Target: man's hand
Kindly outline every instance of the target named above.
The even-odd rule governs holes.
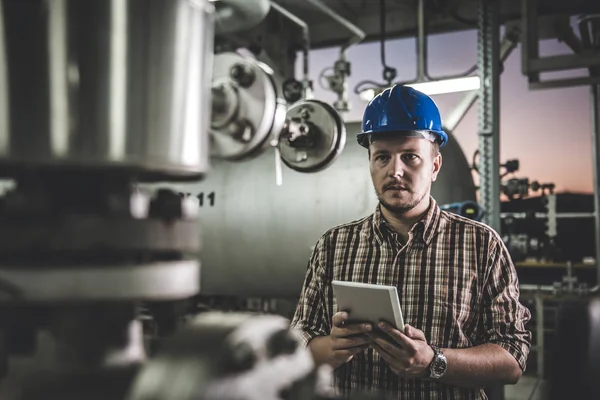
[[[434,357],[434,352],[427,342],[424,334],[421,330],[405,324],[405,333],[393,328],[390,324],[382,322],[378,326],[392,338],[384,338],[381,334],[370,332],[367,335],[374,341],[371,345],[389,365],[392,371],[397,375],[404,378],[420,378],[428,375],[428,368]]]
[[[351,360],[355,355],[360,353],[370,347],[371,339],[365,334],[372,331],[371,325],[367,323],[359,324],[350,324],[346,323],[349,315],[345,312],[338,312],[332,316],[332,329],[329,337],[331,352],[331,363],[335,368]]]

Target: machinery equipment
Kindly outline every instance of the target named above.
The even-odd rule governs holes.
[[[299,334],[289,330],[289,322],[284,318],[278,316],[212,312],[199,315],[166,343],[160,354],[149,362],[133,384],[128,399],[133,400],[168,399],[200,399],[207,400],[230,399],[259,399],[274,400],[284,398],[301,400],[315,398],[317,385],[321,390],[320,395],[325,396],[332,393],[326,382],[319,382],[310,353],[304,350]]]
[[[483,211],[479,205],[474,201],[466,201],[464,202],[459,202],[447,204],[440,205],[440,209],[457,214],[464,217],[477,221],[481,221],[483,215]]]
[[[345,146],[345,129],[335,109],[317,100],[299,100],[292,105],[286,104],[276,74],[265,64],[236,52],[213,55],[213,28],[222,33],[248,27],[249,15],[258,23],[269,10],[270,1],[242,1],[221,1],[217,9],[206,0],[44,1],[0,1],[0,83],[4,89],[0,103],[0,175],[14,182],[0,200],[0,356],[5,374],[24,374],[18,388],[18,399],[101,399],[220,398],[222,388],[231,388],[230,374],[248,368],[260,375],[262,368],[282,370],[292,361],[294,366],[279,374],[277,383],[262,377],[262,391],[274,398],[315,372],[308,352],[297,345],[281,319],[204,315],[166,343],[163,355],[147,362],[139,310],[142,303],[146,308],[182,301],[198,294],[200,284],[198,202],[163,187],[162,182],[202,181],[209,170],[211,156],[229,161],[246,160],[274,147],[277,161],[299,172],[313,172],[327,168]],[[175,387],[156,387],[156,370]],[[33,356],[21,368],[11,362],[17,356]],[[295,353],[295,358],[279,361],[279,354]],[[301,392],[313,397],[314,385]],[[230,398],[250,398],[248,393],[236,394]],[[257,343],[253,334],[260,334],[264,343]],[[206,201],[217,201],[207,193]]]
[[[12,182],[0,202],[0,368],[7,381],[17,375],[17,399],[125,399],[298,398],[332,398],[326,387],[318,387],[320,372],[280,317],[250,314],[201,313],[184,303],[202,290],[203,294],[273,297],[295,297],[299,291],[308,256],[319,235],[332,226],[370,214],[376,204],[366,166],[366,153],[352,140],[346,146],[346,129],[355,132],[359,126],[344,124],[335,108],[307,96],[311,84],[307,78],[308,35],[306,25],[279,5],[272,8],[302,31],[305,75],[301,83],[289,77],[291,55],[285,54],[283,63],[269,63],[269,54],[256,47],[245,53],[228,35],[251,28],[267,17],[271,4],[266,0],[123,0],[2,0],[0,12],[0,176]],[[440,204],[475,200],[475,189],[466,158],[453,140],[444,149],[444,168],[432,193]],[[348,110],[347,87],[351,67],[344,57],[346,48],[366,37],[343,19],[335,18],[355,35],[343,48],[328,83],[338,96],[337,110]],[[155,356],[148,360],[140,315],[142,307],[169,320],[168,328]],[[334,17],[320,1],[310,0],[313,6]],[[202,247],[205,267],[201,275],[198,255]],[[15,398],[0,385],[0,398]],[[215,43],[213,33],[228,37]],[[211,227],[200,241],[201,227]]]
[[[590,299],[578,299],[563,303],[559,311],[555,344],[551,352],[555,358],[552,367],[550,381],[549,400],[560,400],[571,397],[584,398],[598,398],[600,394],[600,383],[598,379],[600,375],[600,328],[600,300],[597,296]]]
[[[276,166],[273,161],[273,152],[267,152],[245,163],[214,162],[211,173],[202,182],[172,185],[173,189],[197,198],[201,204],[199,218],[200,225],[212,227],[203,237],[203,264],[201,290],[202,295],[274,298],[296,298],[299,294],[312,248],[322,234],[333,226],[365,217],[374,211],[377,203],[369,173],[367,152],[353,140],[348,140],[344,149],[335,163],[317,174],[302,174],[290,169],[284,171],[282,185],[278,186],[275,178]],[[448,144],[442,149],[443,165],[437,181],[433,185],[432,194],[439,204],[465,200],[476,201],[476,191],[469,164],[457,142],[451,136]],[[347,123],[346,130],[352,135],[360,130],[360,123]],[[242,234],[247,228],[252,234]]]
[[[594,258],[593,196],[587,194],[562,193],[558,194],[544,194],[540,196],[533,196],[510,200],[502,203],[502,235],[512,256],[515,261],[560,262],[587,263]]]

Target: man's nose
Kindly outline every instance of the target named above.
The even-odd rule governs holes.
[[[390,164],[390,174],[392,177],[396,177],[400,178],[403,177],[404,173],[404,164],[399,154],[396,156],[392,156],[392,158]]]

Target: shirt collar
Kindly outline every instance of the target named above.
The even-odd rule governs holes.
[[[411,232],[422,240],[427,245],[429,244],[435,235],[440,229],[440,223],[441,211],[435,200],[430,195],[430,205],[425,215],[411,228]],[[393,230],[386,221],[381,212],[381,206],[378,204],[372,219],[372,233],[377,243],[382,244],[387,236],[393,232]]]

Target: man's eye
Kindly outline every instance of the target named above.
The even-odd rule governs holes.
[[[406,154],[402,157],[406,160],[409,161],[414,161],[418,159],[418,156],[414,154]]]
[[[377,161],[388,161],[390,158],[390,156],[388,155],[379,154],[381,155],[377,155],[376,158]]]

